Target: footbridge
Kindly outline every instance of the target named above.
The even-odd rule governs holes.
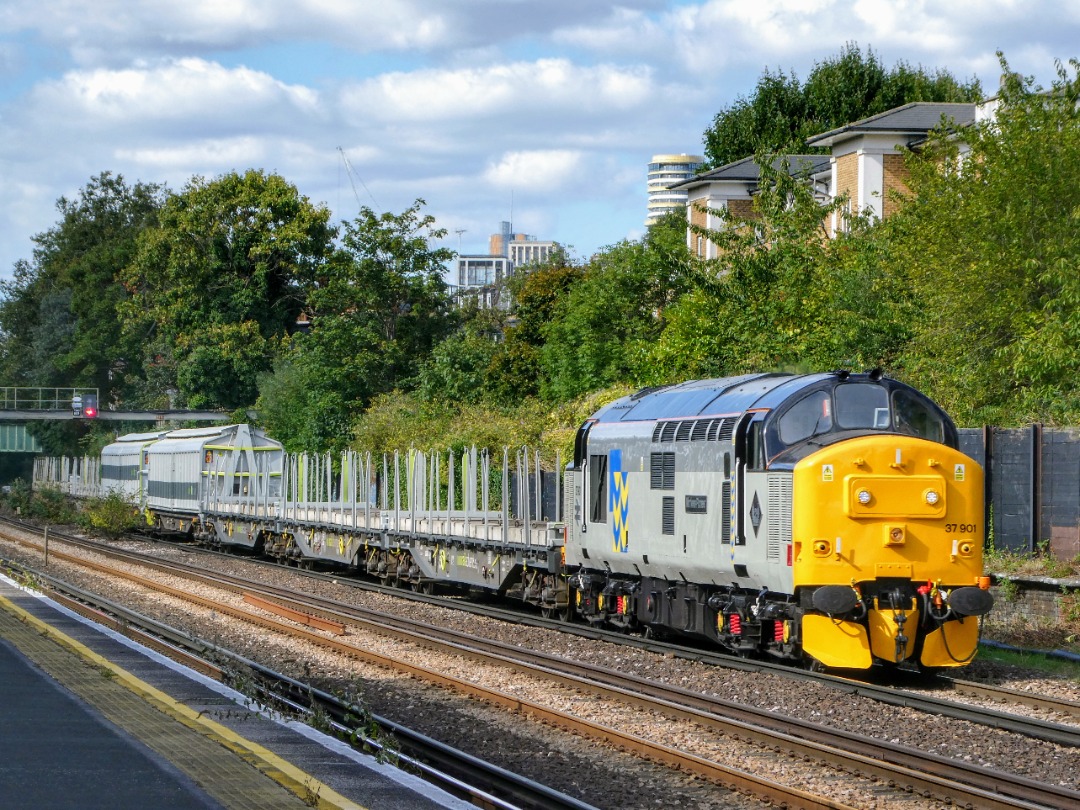
[[[100,409],[98,403],[99,390],[94,388],[0,387],[0,453],[40,453],[42,448],[26,429],[26,422],[63,420],[144,421],[162,424],[174,421],[229,422],[229,414],[220,411],[175,409],[171,408],[155,410],[112,410]]]

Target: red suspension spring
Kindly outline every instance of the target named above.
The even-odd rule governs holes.
[[[729,616],[728,621],[729,629],[732,635],[741,635],[741,618],[739,614],[734,613]]]
[[[774,622],[774,641],[781,643],[784,641],[784,623],[781,619]]]

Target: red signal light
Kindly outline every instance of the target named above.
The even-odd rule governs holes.
[[[87,418],[95,418],[98,412],[96,407],[92,406],[86,406],[83,410],[83,416]]]

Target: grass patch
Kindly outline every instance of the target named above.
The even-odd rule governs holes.
[[[1007,549],[988,548],[984,554],[984,568],[987,572],[997,575],[1019,577],[1080,578],[1080,554],[1069,560],[1057,560],[1049,554],[1048,542],[1043,542],[1035,552],[1018,553]]]
[[[981,646],[976,659],[978,661],[1013,666],[1027,670],[1032,670],[1080,683],[1080,664],[1060,659],[1033,653],[1016,652]]]

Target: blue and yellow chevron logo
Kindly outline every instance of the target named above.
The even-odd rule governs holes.
[[[628,508],[628,472],[623,471],[621,465],[621,450],[612,450],[609,455],[609,469],[610,473],[609,490],[609,508],[613,521],[613,550],[617,553],[628,553],[628,530],[627,526]]]

